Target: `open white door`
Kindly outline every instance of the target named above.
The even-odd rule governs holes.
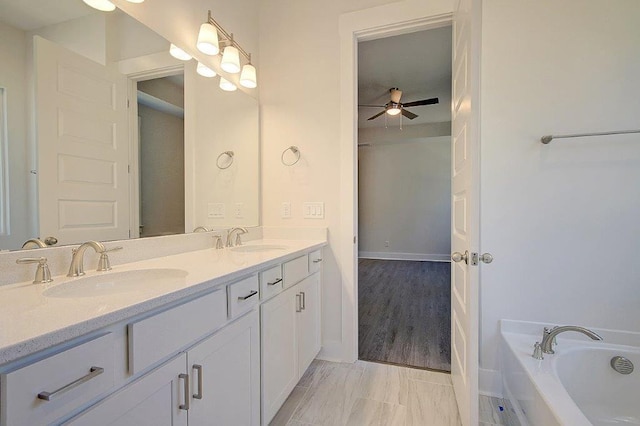
[[[478,424],[478,364],[479,318],[479,268],[477,264],[477,254],[479,243],[479,49],[479,3],[475,0],[460,0],[454,13],[453,28],[453,38],[452,149],[452,248],[453,252],[451,302],[452,323],[451,328],[452,378],[462,424],[468,426]]]
[[[36,36],[34,40],[35,68],[35,93],[38,160],[38,191],[39,237],[44,238],[52,236],[58,239],[59,244],[77,243],[89,240],[111,240],[129,238],[129,204],[127,102],[126,78],[114,69],[101,65],[42,38]]]

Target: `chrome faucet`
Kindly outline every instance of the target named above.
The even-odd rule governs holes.
[[[545,328],[541,345],[542,349],[542,352],[549,354],[554,354],[553,345],[556,336],[562,332],[571,331],[579,332],[589,337],[593,340],[603,340],[601,336],[594,332],[590,330],[583,327],[575,326],[563,326],[557,327],[557,326],[551,329]]]
[[[235,231],[239,231],[236,237],[235,245],[240,245],[242,244],[241,239],[241,235],[244,234],[248,233],[247,229],[243,227],[234,227],[228,231],[225,247],[231,247],[235,244],[232,243],[232,235]]]
[[[194,233],[199,232],[207,232],[211,231],[206,227],[202,226],[197,226],[193,231]]]
[[[97,271],[106,271],[111,269],[110,262],[107,253],[113,251],[122,249],[122,247],[115,247],[111,249],[107,249],[101,242],[89,241],[84,243],[77,248],[72,250],[73,255],[67,277],[76,277],[85,275],[83,261],[84,253],[88,247],[92,247],[100,256],[98,264]]]

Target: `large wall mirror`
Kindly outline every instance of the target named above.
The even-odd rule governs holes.
[[[35,239],[24,248],[36,247],[43,242],[49,245],[77,244],[89,240],[114,240],[190,232],[199,227],[209,229],[259,225],[259,121],[257,100],[240,91],[226,92],[219,89],[217,81],[197,75],[195,61],[182,62],[169,55],[169,42],[120,10],[104,13],[88,7],[80,0],[0,0],[0,87],[2,102],[0,175],[8,191],[0,191],[0,220],[0,250],[20,249],[28,240]]]

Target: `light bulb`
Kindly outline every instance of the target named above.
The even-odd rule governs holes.
[[[220,84],[219,86],[222,90],[227,91],[235,91],[237,88],[237,86],[231,82],[222,77],[220,79]]]
[[[233,46],[227,46],[224,50],[223,56],[220,65],[223,70],[229,73],[238,73],[240,70],[240,64],[239,53],[238,49]]]
[[[187,61],[192,59],[192,56],[187,53],[183,50],[172,43],[170,45],[170,54],[175,58],[180,60]]]
[[[385,111],[390,115],[393,116],[397,115],[401,113],[401,109],[396,105],[395,105]]]
[[[85,4],[86,4],[95,9],[106,12],[115,10],[115,5],[109,1],[107,0],[83,0]]]
[[[216,72],[205,65],[199,62],[198,63],[197,68],[196,70],[198,74],[204,77],[208,77],[209,78],[217,76]]]
[[[243,65],[242,72],[240,78],[240,84],[244,87],[249,88],[253,88],[257,87],[256,70],[254,66],[250,64]]]
[[[208,23],[205,23],[201,25],[197,41],[197,47],[201,52],[211,56],[219,54],[219,45],[218,36],[216,28],[212,25]]]
[[[144,2],[144,0],[127,0],[128,2],[133,3],[134,3],[138,4]]]

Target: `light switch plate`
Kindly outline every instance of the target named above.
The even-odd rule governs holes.
[[[225,218],[225,204],[223,203],[208,203],[208,218]]]
[[[243,218],[244,216],[244,204],[242,203],[235,203],[234,208],[234,214],[235,218]]]
[[[304,202],[303,205],[303,218],[312,219],[324,219],[324,202]]]
[[[283,202],[281,208],[281,218],[291,218],[291,202]]]

